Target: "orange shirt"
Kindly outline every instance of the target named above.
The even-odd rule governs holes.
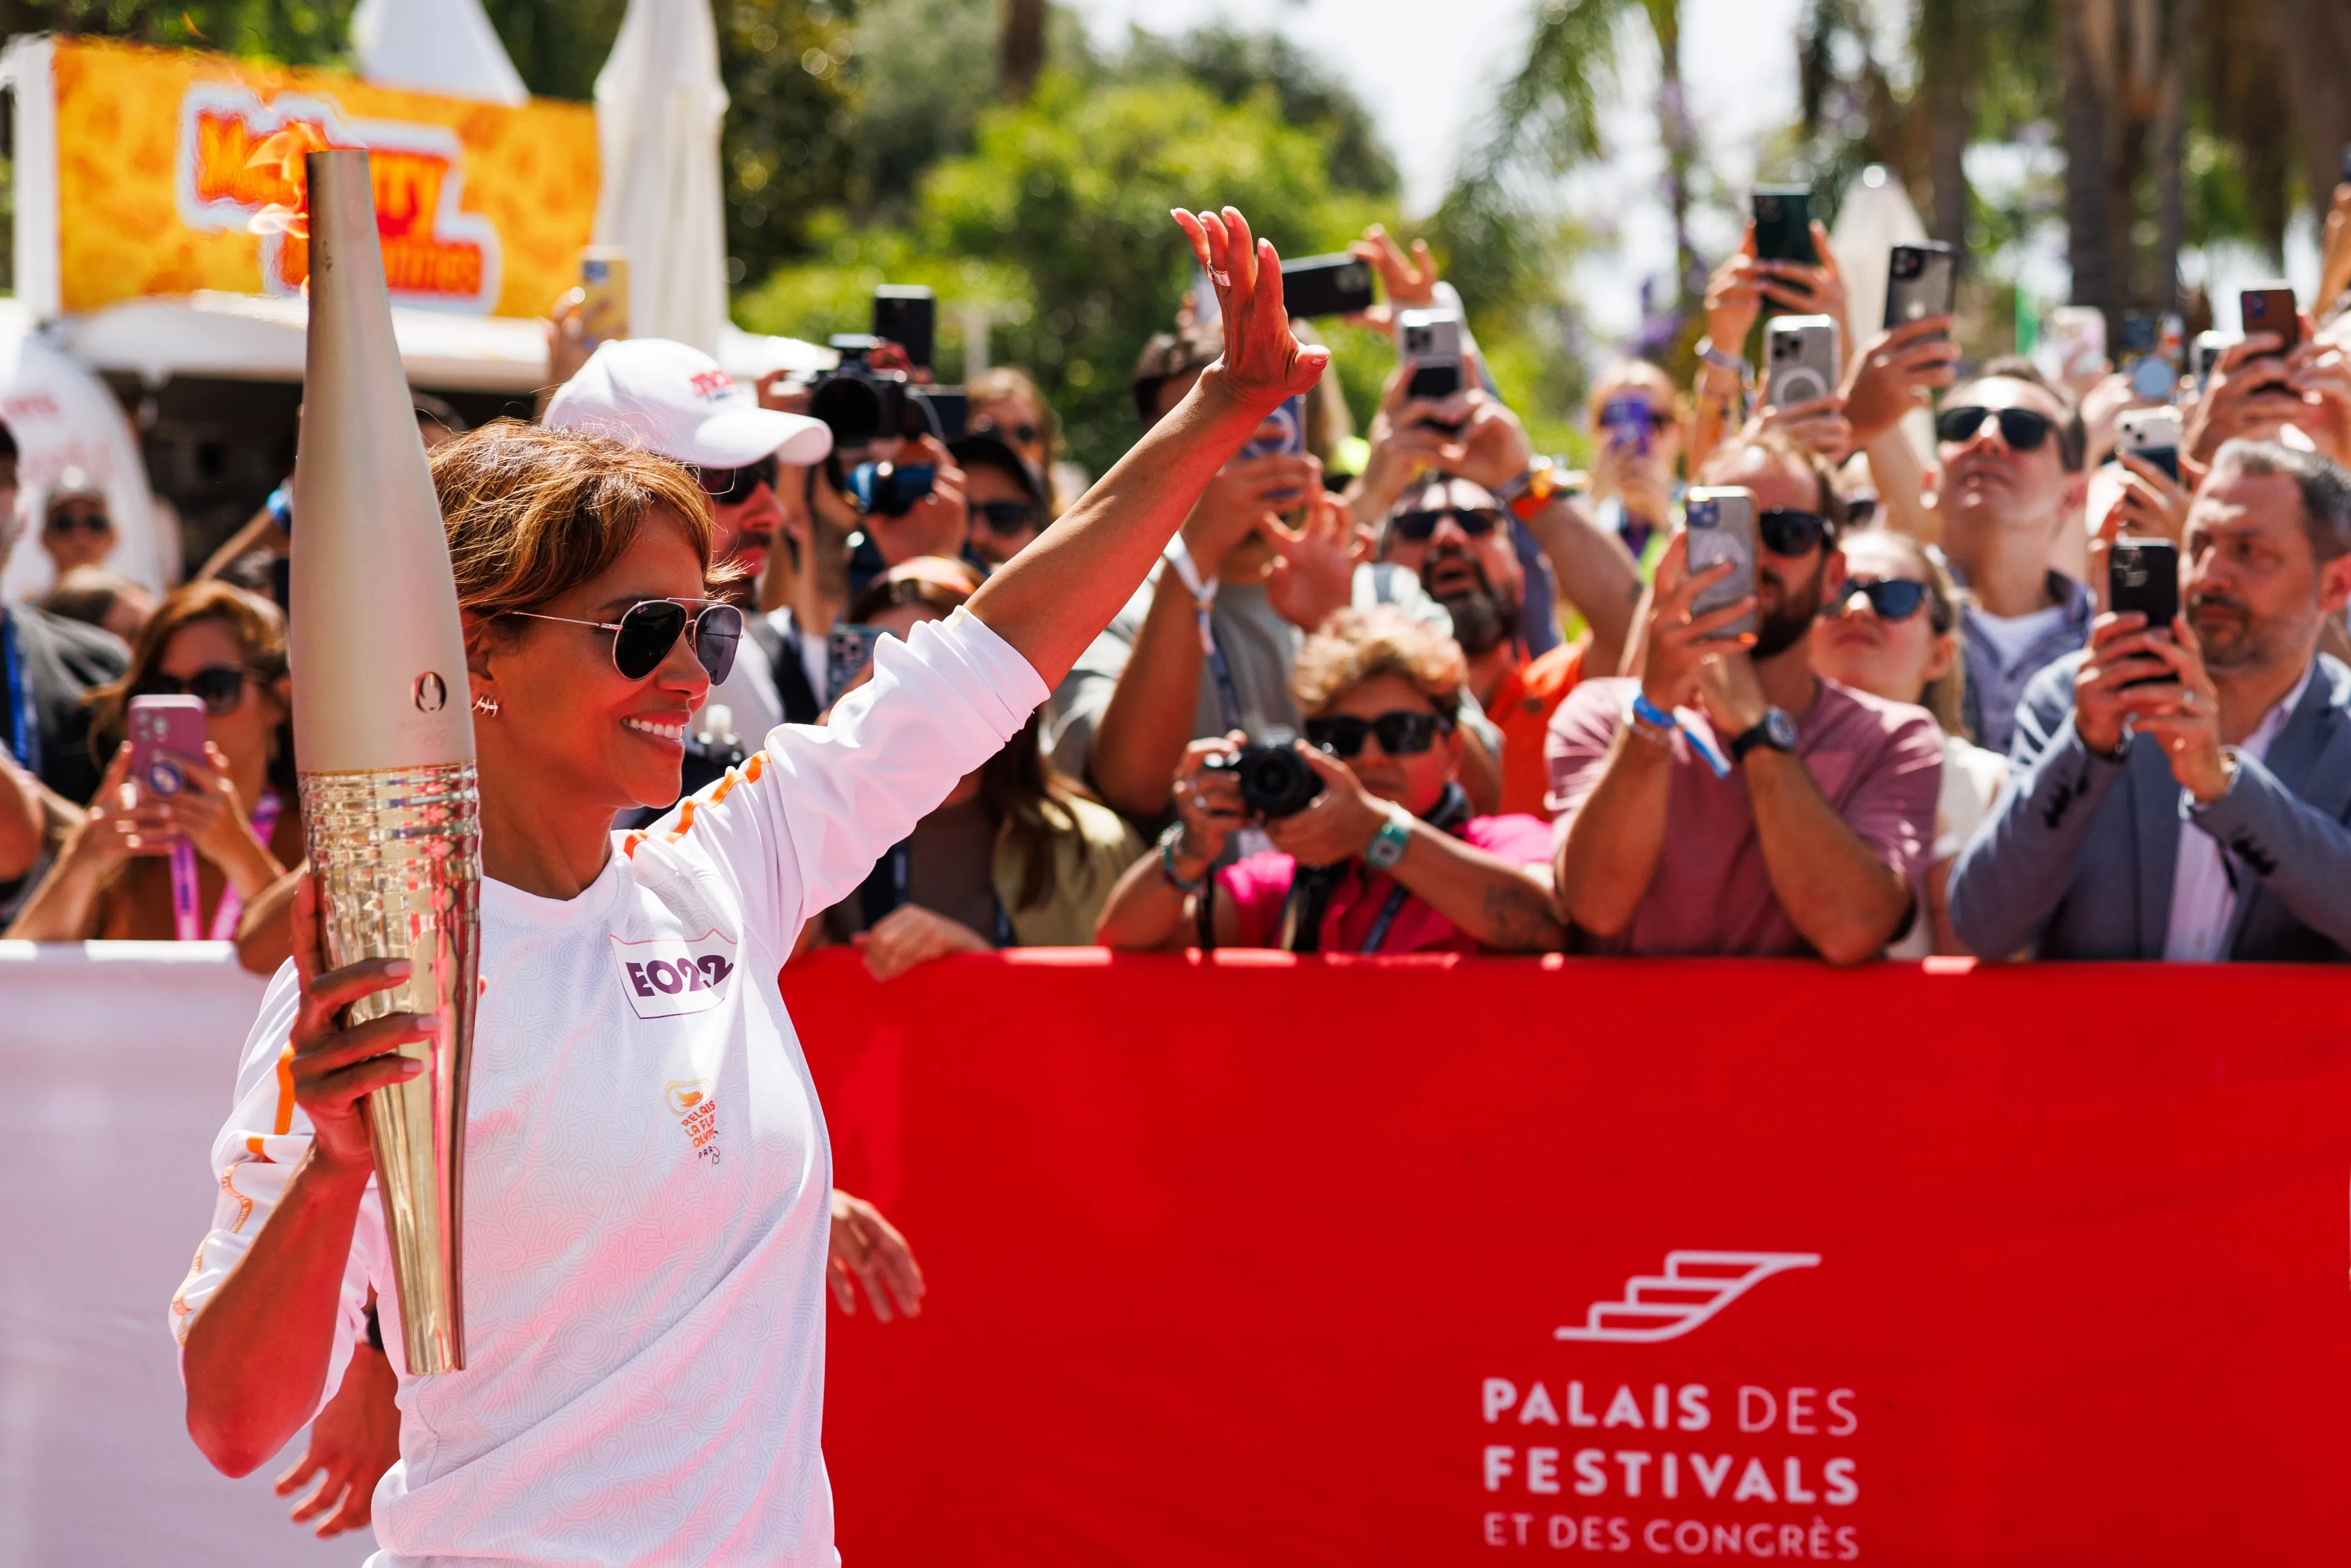
[[[1554,649],[1509,673],[1497,688],[1487,715],[1503,735],[1501,813],[1527,813],[1549,820],[1552,814],[1546,806],[1550,775],[1545,761],[1545,742],[1551,716],[1581,679],[1588,636]]]

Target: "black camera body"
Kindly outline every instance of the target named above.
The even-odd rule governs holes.
[[[1238,752],[1210,759],[1206,767],[1234,773],[1244,804],[1255,814],[1270,821],[1293,816],[1322,793],[1322,779],[1295,749],[1295,735],[1285,729],[1273,729],[1242,746]]]
[[[904,371],[876,370],[870,356],[883,340],[865,334],[836,334],[830,343],[841,355],[838,367],[811,383],[809,413],[831,429],[836,450],[854,451],[885,439],[940,435],[935,416]]]

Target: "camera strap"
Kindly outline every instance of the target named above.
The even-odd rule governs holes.
[[[169,857],[176,940],[195,940],[199,934],[199,905],[197,854],[192,841],[183,839],[173,841]],[[234,941],[244,907],[244,899],[234,884],[225,885],[206,936],[213,941]],[[273,835],[283,806],[276,789],[265,788],[250,821],[254,832],[266,846]]]
[[[1285,898],[1280,918],[1280,946],[1287,951],[1302,954],[1318,952],[1322,925],[1332,894],[1353,862],[1329,867],[1298,868]],[[1464,789],[1456,781],[1448,784],[1437,803],[1421,820],[1448,835],[1458,836],[1474,811]],[[1411,893],[1398,881],[1391,887],[1359,952],[1367,956],[1379,952]]]

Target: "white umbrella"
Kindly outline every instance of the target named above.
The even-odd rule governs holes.
[[[350,17],[350,37],[361,76],[371,84],[513,106],[528,101],[528,92],[477,0],[361,0]]]
[[[716,35],[708,0],[631,0],[611,57],[597,78],[594,91],[601,161],[601,185],[594,231],[596,243],[622,247],[629,265],[631,335],[673,339],[715,355],[728,316],[718,140],[728,99],[719,75]]]
[[[1881,165],[1870,165],[1846,193],[1830,240],[1846,285],[1850,324],[1857,342],[1846,345],[1848,354],[1882,330],[1890,255],[1895,245],[1923,243],[1928,236],[1917,212],[1899,183]]]

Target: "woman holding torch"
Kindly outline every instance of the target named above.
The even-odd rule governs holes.
[[[480,768],[483,940],[465,1149],[465,1370],[400,1379],[402,1459],[377,1490],[378,1564],[434,1561],[833,1563],[831,1498],[820,1449],[830,1154],[812,1082],[772,979],[801,924],[856,888],[881,854],[1012,735],[1141,582],[1207,483],[1274,406],[1313,385],[1328,358],[1290,333],[1275,255],[1233,210],[1177,215],[1224,306],[1225,354],[1176,410],[952,619],[882,645],[872,683],[838,705],[829,728],[778,727],[749,761],[643,834],[609,831],[615,811],[674,796],[687,719],[730,662],[740,615],[714,599],[707,509],[695,481],[665,461],[615,445],[507,424],[443,446],[433,461],[464,621]],[[217,1218],[175,1303],[191,1434],[218,1469],[243,1475],[267,1459],[319,1409],[363,1327],[372,1283],[395,1366],[402,1364],[362,1098],[419,1071],[394,1049],[428,1038],[427,1021],[403,1012],[344,1028],[344,1009],[400,981],[405,965],[378,958],[323,973],[314,897],[297,903],[298,956],[266,997],[219,1155]]]

